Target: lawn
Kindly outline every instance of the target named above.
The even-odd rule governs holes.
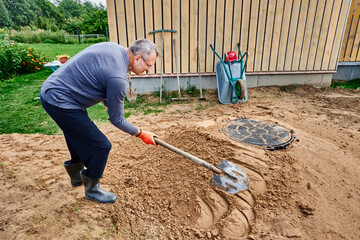
[[[46,113],[41,106],[39,99],[40,88],[42,83],[54,72],[48,68],[44,68],[41,72],[17,76],[11,79],[4,81],[0,81],[0,100],[2,104],[0,106],[0,134],[9,134],[14,133],[31,134],[35,133],[48,134],[56,134],[61,133],[60,129]],[[56,55],[65,54],[73,56],[92,44],[50,44],[42,43],[40,44],[27,44],[46,55],[51,61],[56,58]],[[162,112],[157,108],[170,103],[170,96],[163,95],[165,100],[161,105],[157,103],[149,103],[143,95],[138,95],[136,101],[126,101],[124,106],[125,110],[124,116],[128,117],[132,114],[140,113],[145,114]],[[101,103],[88,108],[89,117],[96,122],[108,122],[108,116],[105,108]]]
[[[39,72],[35,73],[17,76],[11,79],[4,81],[0,81],[0,100],[2,104],[0,106],[0,134],[23,133],[30,134],[34,133],[51,134],[60,133],[60,129],[46,113],[41,106],[39,99],[40,88],[42,83],[54,72],[46,67],[45,69]],[[56,55],[65,54],[72,56],[92,44],[26,44],[43,53],[52,60],[56,58]],[[89,115],[98,121],[107,121],[107,114],[105,108],[101,105],[96,105],[89,109]]]
[[[37,44],[26,44],[40,51],[49,58],[50,58],[50,62],[51,61],[57,60],[56,56],[59,55],[66,54],[72,57],[87,47],[93,45],[91,44],[58,44],[44,43],[41,43]]]

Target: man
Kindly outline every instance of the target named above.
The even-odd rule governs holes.
[[[123,116],[124,108],[124,100],[128,87],[127,72],[131,71],[138,75],[150,70],[155,63],[158,53],[154,43],[145,39],[136,41],[127,49],[115,43],[101,43],[90,46],[73,57],[50,76],[41,86],[40,97],[41,104],[45,110],[63,131],[71,159],[63,163],[70,178],[73,187],[84,184],[86,198],[101,203],[114,203],[117,198],[114,193],[101,189],[99,180],[104,172],[110,150],[112,145],[107,138],[97,127],[88,116],[86,108],[101,102],[105,102],[108,112],[110,122],[121,130],[142,139],[147,144],[152,144],[156,146],[153,133],[139,129],[127,121]]]

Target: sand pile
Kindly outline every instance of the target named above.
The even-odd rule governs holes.
[[[241,167],[250,177],[250,189],[234,195],[224,193],[210,185],[212,172],[160,146],[156,147],[143,144],[140,140],[121,132],[109,124],[99,125],[113,144],[108,164],[101,182],[103,187],[117,194],[119,200],[114,204],[98,204],[84,199],[84,187],[72,188],[62,164],[69,156],[63,136],[28,135],[14,134],[0,136],[0,159],[1,193],[0,239],[207,239],[360,239],[360,195],[358,174],[360,170],[360,91],[332,90],[318,90],[307,87],[295,88],[267,88],[249,89],[250,100],[244,104],[222,105],[208,95],[206,103],[196,101],[168,106],[164,114],[129,117],[130,121],[144,129],[157,133],[159,138],[181,149],[216,165],[227,159]],[[295,132],[296,140],[284,150],[268,151],[258,147],[233,141],[218,131],[229,121],[245,117],[266,122],[276,122]]]

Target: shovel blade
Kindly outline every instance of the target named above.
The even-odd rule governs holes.
[[[240,191],[245,190],[249,188],[249,180],[247,174],[240,168],[234,164],[226,160],[224,160],[221,164],[216,166],[224,172],[221,174],[214,173],[213,175],[213,179],[212,184],[224,191],[228,193],[234,194],[239,192]]]
[[[136,92],[135,94],[135,89],[131,89],[129,88],[126,94],[126,96],[129,101],[133,101],[136,100],[137,96]]]

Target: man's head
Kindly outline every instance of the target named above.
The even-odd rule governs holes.
[[[154,43],[149,40],[145,39],[139,39],[141,40],[137,40],[128,48],[129,62],[129,70],[133,72],[138,75],[142,75],[144,71],[150,71],[150,69],[154,66],[156,59],[159,54]]]

